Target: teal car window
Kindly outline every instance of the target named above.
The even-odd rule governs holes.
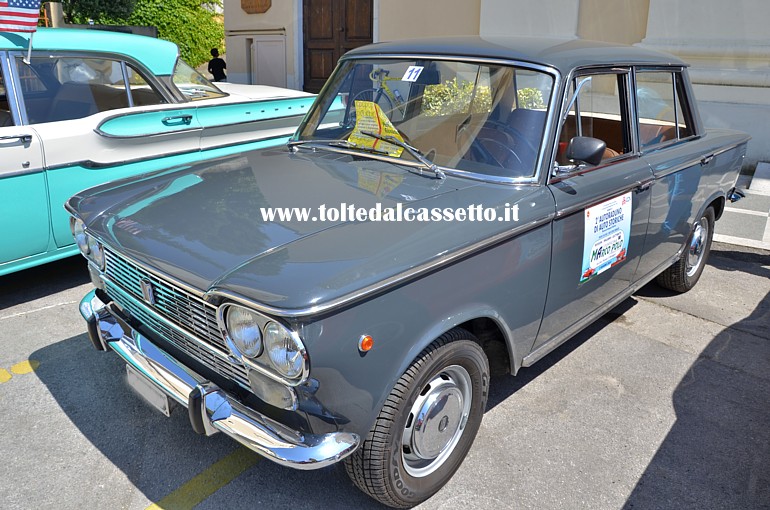
[[[25,63],[21,57],[16,58],[16,65],[19,72],[22,95],[28,121],[32,123],[39,123],[78,119],[100,112],[142,104],[160,104],[164,100],[137,71],[124,65],[122,61],[104,58],[82,57],[68,57],[52,58],[46,57],[32,57],[29,64]],[[129,89],[138,100],[133,100],[129,95]]]

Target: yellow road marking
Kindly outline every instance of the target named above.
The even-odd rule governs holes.
[[[2,384],[11,380],[12,376],[9,372],[5,369],[0,368],[0,384]]]
[[[247,469],[258,463],[261,457],[244,447],[240,447],[230,454],[221,459],[158,502],[149,506],[146,510],[181,510],[192,509],[223,487],[228,484]]]
[[[11,373],[18,375],[22,375],[30,373],[35,371],[40,365],[39,361],[33,360],[25,360],[27,361],[20,362],[16,364],[11,367]]]

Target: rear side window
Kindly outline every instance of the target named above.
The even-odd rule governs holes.
[[[640,146],[643,149],[693,136],[692,123],[682,106],[683,84],[681,73],[666,71],[641,71],[636,73],[636,91],[638,115],[638,127]]]
[[[16,60],[27,118],[30,123],[39,123],[78,119],[100,112],[137,105],[159,104],[164,102],[163,97],[151,87],[140,73],[118,60],[88,57],[69,57],[53,58],[47,56],[32,58],[30,64],[25,64],[20,56]]]

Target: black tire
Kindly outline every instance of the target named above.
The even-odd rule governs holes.
[[[714,208],[708,207],[695,225],[689,237],[684,251],[681,256],[676,262],[657,277],[657,283],[661,286],[673,291],[682,293],[691,290],[700,278],[707,261],[712,241],[715,221]]]
[[[383,504],[396,508],[409,508],[431,497],[447,482],[459,467],[471,446],[480,425],[487,401],[489,378],[488,360],[474,336],[462,329],[456,328],[441,336],[424,349],[398,381],[385,403],[373,427],[359,449],[345,461],[346,471],[353,482],[364,492]],[[422,415],[422,420],[416,419],[415,415]],[[463,416],[467,416],[463,427]]]

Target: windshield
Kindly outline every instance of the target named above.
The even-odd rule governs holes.
[[[335,73],[295,138],[296,143],[331,140],[336,148],[343,140],[345,149],[390,156],[406,162],[418,162],[413,152],[405,149],[403,142],[416,149],[429,160],[442,168],[498,177],[525,178],[535,175],[554,80],[551,75],[528,68],[445,60],[362,59],[344,61]]]
[[[227,96],[227,94],[219,89],[197,71],[180,59],[179,59],[175,68],[173,76],[173,82],[182,93],[190,100],[197,100],[214,98]]]

